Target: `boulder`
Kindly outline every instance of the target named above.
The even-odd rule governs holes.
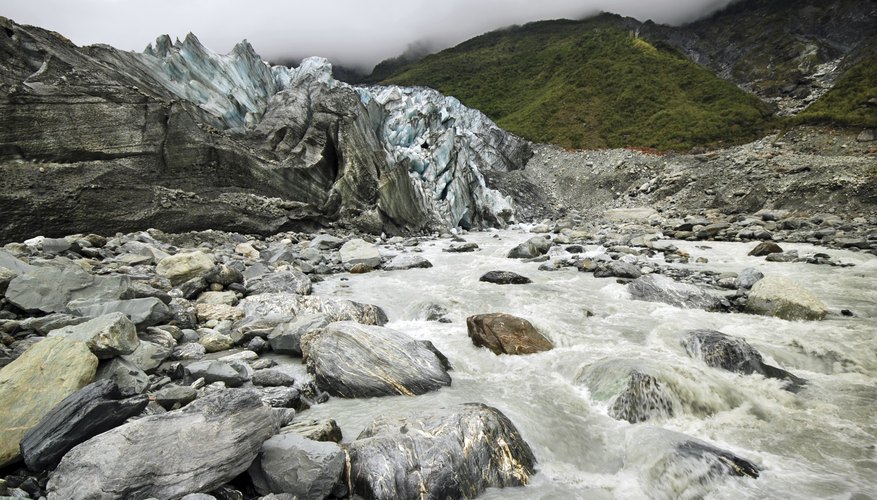
[[[140,414],[146,407],[149,401],[145,395],[126,397],[113,380],[102,380],[88,385],[64,399],[42,418],[38,424],[27,431],[22,438],[20,447],[22,456],[28,468],[33,471],[40,471],[54,467],[65,453],[78,444],[124,423],[127,418]]]
[[[292,433],[297,434],[305,438],[317,441],[328,441],[340,443],[342,439],[342,431],[334,420],[329,419],[327,420],[297,420],[290,424],[280,430],[281,433]]]
[[[106,380],[112,381],[123,395],[143,394],[147,390],[150,384],[149,376],[141,369],[133,363],[121,357],[103,361],[99,366],[95,377],[95,381]]]
[[[214,330],[205,329],[198,332],[203,332],[199,338],[198,343],[204,346],[206,352],[209,353],[224,351],[233,348],[235,343],[232,337],[229,336]]]
[[[479,249],[479,247],[476,243],[472,242],[462,242],[464,243],[451,244],[448,248],[443,250],[444,252],[453,253],[464,253],[473,252]]]
[[[350,462],[349,472],[354,494],[370,499],[383,500],[406,498],[474,498],[489,488],[525,486],[535,472],[536,460],[529,446],[522,438],[512,422],[497,409],[481,404],[466,404],[449,409],[428,409],[409,416],[381,416],[371,422],[348,448]]]
[[[721,300],[717,297],[696,286],[677,282],[665,276],[652,274],[640,277],[631,282],[627,286],[632,299],[653,302],[662,302],[676,307],[698,309],[715,310],[720,308]]]
[[[97,299],[78,299],[67,304],[67,311],[82,316],[96,317],[116,313],[122,313],[128,316],[138,329],[165,323],[172,318],[172,314],[167,305],[157,298],[146,298],[123,300]]]
[[[94,299],[120,299],[129,288],[129,278],[125,276],[93,276],[68,259],[55,258],[52,266],[31,267],[29,272],[22,274],[11,280],[5,294],[7,300],[24,311],[45,313],[66,312],[67,304],[73,300],[85,298]]]
[[[340,446],[333,442],[325,442],[313,441],[292,433],[284,433],[272,437],[263,444],[261,451],[249,469],[249,473],[257,492],[261,495],[272,493],[290,493],[301,499],[322,499],[327,497],[341,480],[345,462],[345,455]]]
[[[242,272],[236,268],[223,264],[217,264],[209,272],[202,276],[208,284],[218,284],[227,287],[236,283],[243,283],[244,279]]]
[[[480,277],[479,281],[503,285],[508,284],[527,284],[532,283],[532,280],[524,276],[508,271],[489,271]]]
[[[352,398],[397,395],[418,395],[450,385],[451,379],[440,357],[422,342],[416,341],[403,333],[383,327],[371,326],[346,321],[333,323],[324,328],[307,335],[302,339],[302,346],[308,369],[321,389],[335,396]]]
[[[507,255],[508,258],[519,258],[523,259],[530,258],[534,258],[547,253],[551,246],[551,241],[541,236],[537,236],[526,241],[513,248]]]
[[[757,373],[769,378],[776,378],[789,381],[786,388],[795,392],[803,384],[803,380],[782,369],[771,366],[764,363],[761,354],[743,339],[727,335],[721,332],[710,330],[691,330],[684,334],[681,343],[687,354],[693,358],[702,360],[709,366],[743,374],[750,374]]]
[[[135,324],[124,314],[120,312],[116,312],[101,316],[77,325],[60,328],[49,332],[48,337],[54,337],[59,336],[85,342],[91,351],[100,359],[108,359],[116,356],[130,354],[136,350],[140,342],[137,336]]]
[[[197,251],[192,252],[180,253],[166,257],[160,261],[156,267],[156,273],[161,276],[167,277],[170,281],[172,286],[176,286],[192,279],[203,277],[213,269],[215,262],[213,255]]]
[[[383,270],[391,271],[406,270],[416,268],[429,268],[433,267],[432,263],[423,257],[418,255],[408,254],[402,254],[396,256],[382,266]]]
[[[185,406],[193,401],[197,398],[197,390],[191,386],[169,385],[162,388],[154,394],[155,402],[168,411]]]
[[[203,345],[196,342],[187,342],[181,344],[174,349],[171,354],[171,358],[177,360],[201,360],[206,354],[206,350]]]
[[[301,347],[301,337],[310,332],[327,326],[332,320],[325,314],[319,312],[314,314],[303,314],[298,316],[292,321],[277,325],[268,337],[268,341],[273,351],[282,354],[289,354],[299,356],[302,354]]]
[[[230,362],[226,362],[215,360],[205,360],[191,363],[186,366],[185,370],[192,379],[204,378],[205,382],[209,384],[215,382],[223,382],[229,387],[239,387],[245,382],[251,379],[253,371],[243,362],[238,361]]]
[[[601,262],[597,264],[594,270],[594,277],[601,278],[613,277],[629,279],[636,279],[643,275],[642,273],[637,265],[621,261],[611,261],[607,262]]]
[[[675,412],[673,398],[661,382],[654,376],[639,370],[631,370],[625,383],[611,404],[608,411],[610,416],[619,420],[625,420],[631,423],[636,423],[655,418],[668,418],[673,416]]]
[[[281,370],[270,368],[269,369],[255,370],[252,376],[252,384],[258,386],[272,387],[281,386],[293,386],[295,381],[293,376]]]
[[[205,322],[213,320],[218,321],[228,320],[233,321],[243,318],[243,311],[237,307],[225,304],[211,304],[201,303],[195,305],[195,310],[197,318],[200,322]]]
[[[309,244],[310,247],[321,251],[338,249],[344,244],[344,240],[327,234],[319,234]]]
[[[764,274],[756,269],[750,267],[742,270],[735,279],[735,286],[739,289],[750,289],[760,280],[764,278]]]
[[[471,316],[466,319],[468,333],[474,344],[479,347],[486,347],[496,354],[528,354],[550,350],[554,347],[550,340],[537,331],[529,321],[510,315],[502,313],[491,313]]]
[[[286,270],[267,273],[258,277],[246,280],[246,287],[249,295],[276,293],[293,293],[301,295],[308,295],[311,293],[312,283],[309,277],[300,271],[294,270]]]
[[[772,241],[767,241],[760,243],[749,252],[748,255],[758,257],[776,253],[783,253],[783,249],[776,243]]]
[[[359,303],[347,300],[337,300],[325,297],[303,296],[287,293],[263,294],[246,297],[238,306],[244,311],[244,319],[235,324],[237,328],[245,332],[264,332],[263,335],[267,335],[279,324],[289,322],[299,315],[318,313],[323,313],[332,321],[355,321],[363,324],[378,325],[386,324],[388,319],[384,311],[379,306]]]
[[[59,313],[53,313],[45,316],[28,318],[22,321],[20,325],[22,330],[32,330],[38,334],[45,336],[51,331],[68,326],[77,325],[90,320],[92,318],[87,318]]]
[[[345,267],[349,268],[359,264],[363,264],[374,269],[381,264],[381,256],[378,247],[361,239],[352,239],[343,244],[340,249],[341,262]]]
[[[783,278],[770,276],[758,281],[753,287],[748,297],[746,309],[751,313],[776,317],[788,320],[821,320],[828,314],[827,306],[819,298],[796,282]]]
[[[18,276],[16,272],[10,269],[0,266],[0,295],[4,295],[8,287],[12,280]]]
[[[47,484],[48,500],[64,500],[74,498],[177,498],[192,492],[210,491],[233,479],[245,471],[255,459],[263,443],[280,429],[271,409],[263,405],[257,394],[251,391],[232,389],[211,393],[178,410],[138,419],[99,435],[72,449],[62,460]]]
[[[93,381],[99,360],[93,355],[84,342],[58,337],[38,341],[19,357],[0,370],[0,436],[0,468],[12,463],[19,458],[19,443],[24,434],[33,427],[59,403],[67,397]]]
[[[169,357],[176,346],[176,342],[171,346],[159,344],[149,341],[141,340],[136,350],[131,354],[121,357],[131,363],[136,367],[146,372],[151,372],[157,368]]]

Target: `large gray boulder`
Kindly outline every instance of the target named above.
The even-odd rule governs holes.
[[[31,267],[29,272],[19,275],[11,280],[5,294],[7,300],[21,309],[30,312],[54,313],[65,312],[68,302],[78,299],[118,299],[126,293],[130,282],[127,276],[93,276],[74,263],[64,258],[57,258],[52,261],[53,265],[45,265],[38,267]]]
[[[821,320],[827,315],[828,309],[824,302],[817,297],[813,293],[794,281],[779,277],[770,276],[762,279],[753,286],[747,300],[747,310],[751,313],[777,317],[788,320]]]
[[[685,333],[680,342],[689,356],[703,361],[709,366],[743,374],[760,374],[769,378],[776,378],[788,381],[787,388],[794,391],[804,384],[803,380],[782,369],[765,364],[761,354],[742,338],[733,337],[717,331],[709,330],[692,330]]]
[[[48,337],[61,336],[67,338],[83,341],[99,359],[107,359],[135,352],[140,342],[137,336],[135,324],[124,313],[114,312],[77,325],[64,327],[49,332]]]
[[[280,271],[268,272],[260,276],[246,280],[246,286],[248,294],[253,295],[275,293],[295,293],[301,295],[307,295],[311,293],[312,285],[311,280],[302,272],[295,270]]]
[[[696,309],[714,310],[719,309],[721,302],[719,298],[694,285],[680,283],[666,276],[652,274],[640,277],[631,282],[627,286],[632,299],[653,302],[662,302],[676,307]]]
[[[222,382],[229,387],[239,387],[252,378],[253,371],[246,363],[239,361],[232,361],[228,362],[216,360],[207,360],[203,361],[197,361],[189,364],[184,368],[192,379],[204,378],[206,383]]]
[[[210,491],[243,473],[255,459],[263,443],[279,430],[279,423],[270,408],[262,404],[257,394],[251,391],[230,389],[209,394],[177,410],[136,420],[101,434],[77,446],[65,455],[47,484],[48,500],[65,500],[73,498],[176,498],[192,492]]]
[[[147,390],[150,384],[149,376],[141,369],[131,362],[121,357],[117,357],[102,362],[99,367],[95,376],[95,380],[110,380],[115,383],[121,392],[126,395],[141,394]]]
[[[320,313],[313,314],[303,314],[296,317],[292,321],[278,325],[271,333],[268,337],[268,341],[273,351],[282,354],[289,354],[299,356],[302,354],[301,347],[301,340],[302,336],[312,331],[325,327],[332,321],[326,314]]]
[[[370,304],[365,304],[343,299],[332,299],[327,297],[305,296],[288,293],[249,295],[239,305],[245,317],[236,324],[236,328],[245,332],[257,332],[266,337],[278,325],[292,321],[299,315],[323,313],[332,321],[355,321],[363,324],[376,325],[385,325],[388,321],[386,314],[380,307]]]
[[[345,464],[345,455],[340,446],[333,442],[325,442],[313,441],[292,433],[284,433],[272,437],[265,442],[257,458],[249,469],[249,473],[257,492],[261,495],[272,493],[290,493],[301,499],[325,499],[340,482]]]
[[[78,444],[122,424],[127,418],[140,414],[146,407],[149,401],[145,395],[126,397],[113,380],[102,380],[93,383],[68,396],[43,417],[37,425],[26,432],[21,441],[21,454],[28,468],[33,471],[45,470],[57,464],[65,453]]]
[[[98,364],[98,360],[83,342],[59,337],[40,340],[19,357],[0,370],[0,456],[0,467],[10,464],[19,458],[19,443],[24,434],[33,427],[59,403],[67,397],[93,381]]]
[[[353,322],[335,322],[302,338],[302,346],[308,371],[314,375],[317,385],[323,390],[333,395],[348,398],[396,395],[418,395],[450,385],[451,380],[444,362],[435,352],[435,348],[421,341],[416,341],[403,333],[383,327],[363,325]]]
[[[434,267],[432,263],[423,257],[415,254],[401,254],[394,257],[388,262],[383,264],[382,269],[389,271],[405,270],[417,268],[429,268]]]
[[[82,299],[71,301],[67,306],[68,311],[76,315],[94,317],[117,313],[122,313],[130,318],[137,328],[142,329],[169,321],[173,316],[171,310],[160,299],[154,297],[125,300],[95,299]]]
[[[551,246],[551,241],[541,236],[535,236],[515,247],[507,254],[508,258],[534,258],[547,253]]]
[[[372,421],[348,447],[350,462],[350,478],[355,493],[367,499],[474,498],[488,488],[525,486],[535,472],[536,460],[529,446],[522,438],[512,422],[497,409],[481,404],[465,404],[454,408],[424,410],[412,415],[398,417],[383,416]]]

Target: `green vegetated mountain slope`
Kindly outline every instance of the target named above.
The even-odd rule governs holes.
[[[794,118],[793,123],[822,124],[857,127],[877,127],[877,50],[866,56],[844,73],[830,91]]]
[[[565,20],[538,22],[482,35],[455,47],[427,57],[386,79],[384,83],[430,86],[460,99],[464,104],[481,110],[503,127],[533,141],[554,143],[573,148],[634,147],[682,150],[698,145],[722,145],[742,142],[756,137],[770,121],[772,110],[758,99],[689,60],[668,45],[655,45],[635,36],[633,30],[640,24],[634,20],[606,14],[584,21]]]

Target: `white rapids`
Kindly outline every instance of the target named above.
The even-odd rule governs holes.
[[[352,400],[335,398],[306,412],[307,418],[334,418],[343,430],[345,441],[353,440],[370,420],[381,414],[408,412],[465,402],[482,402],[500,409],[513,421],[538,458],[538,471],[527,488],[488,490],[482,498],[828,498],[865,499],[877,492],[877,288],[877,259],[872,255],[784,243],[803,254],[822,252],[856,267],[838,268],[801,263],[774,263],[746,255],[752,244],[712,242],[673,242],[680,248],[710,263],[689,266],[723,272],[755,267],[767,275],[780,275],[802,283],[829,305],[830,318],[815,322],[793,322],[760,316],[685,310],[662,304],[631,300],[622,284],[571,269],[553,272],[537,271],[538,264],[505,258],[510,248],[534,235],[518,230],[472,233],[465,237],[481,246],[476,253],[445,253],[449,240],[424,243],[422,255],[434,264],[434,268],[333,276],[316,285],[314,293],[376,304],[384,308],[390,319],[389,327],[433,342],[452,362],[453,386],[423,396]],[[680,406],[674,416],[634,425],[607,416],[609,403],[584,383],[594,368],[611,361],[652,367],[669,380]],[[781,389],[781,381],[723,371],[688,357],[679,342],[683,331],[702,327],[744,338],[763,354],[766,361],[808,381],[797,395]],[[666,472],[655,464],[666,445],[659,428],[695,437],[754,462],[764,470],[758,479],[727,477],[705,483]],[[464,321],[470,314],[504,312],[527,318],[557,345],[552,351],[526,356],[499,356],[471,344]],[[508,270],[530,277],[533,284],[500,286],[477,281],[489,270]],[[445,306],[453,323],[424,321],[424,308],[431,303]],[[841,317],[841,309],[853,310],[855,317]]]

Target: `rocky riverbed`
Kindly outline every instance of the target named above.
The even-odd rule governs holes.
[[[872,489],[862,468],[873,462],[863,444],[874,437],[864,402],[875,375],[873,331],[876,299],[867,284],[875,278],[874,237],[861,223],[828,218],[797,223],[791,214],[763,211],[727,223],[702,218],[667,219],[654,210],[614,210],[590,221],[574,216],[509,230],[406,238],[362,235],[339,229],[317,233],[283,233],[267,238],[214,231],[172,234],[154,230],[111,236],[84,234],[7,244],[0,252],[0,421],[3,425],[1,494],[34,498],[310,498],[343,497],[386,498],[563,495],[674,497],[678,496],[779,494],[791,486],[804,497],[846,490],[851,496]],[[809,434],[837,444],[820,457],[807,454]],[[802,470],[827,469],[804,480]],[[844,245],[847,234],[862,240]],[[832,229],[831,238],[813,236]]]

